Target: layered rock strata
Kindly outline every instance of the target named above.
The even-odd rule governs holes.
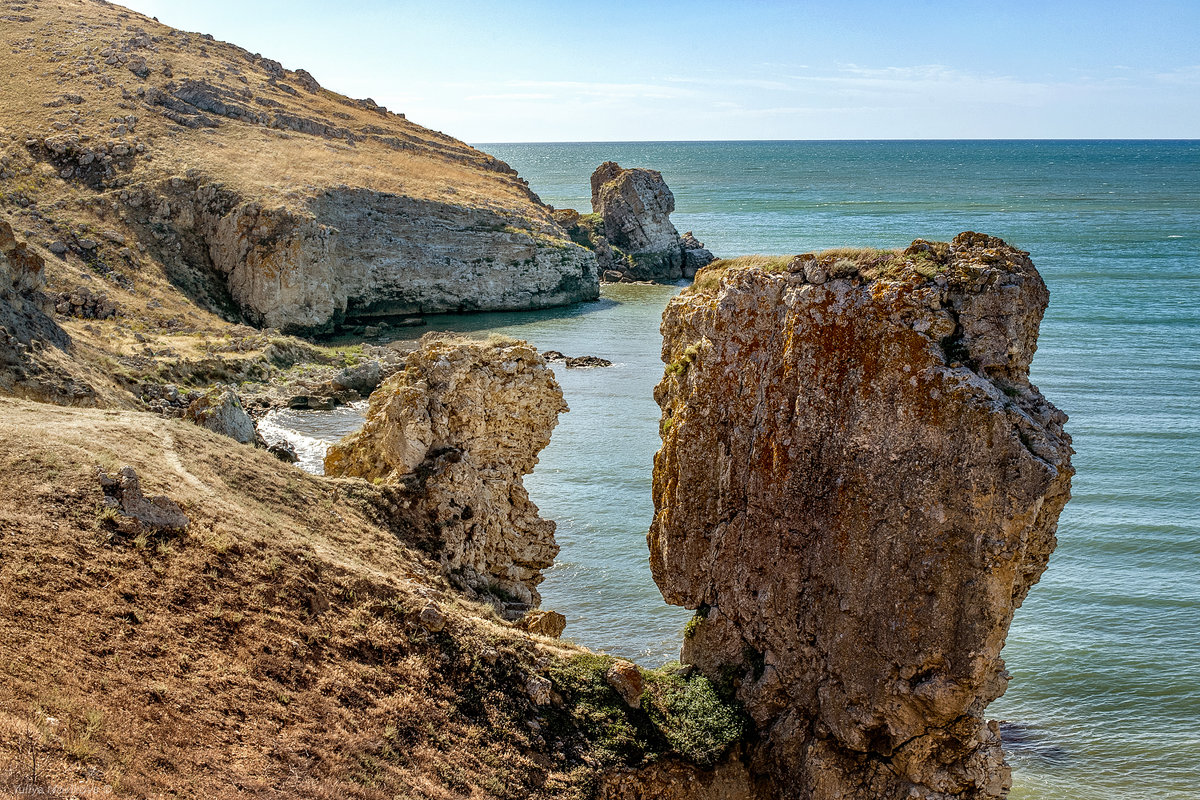
[[[249,323],[295,333],[326,333],[346,323],[422,313],[537,309],[597,298],[599,281],[595,254],[571,241],[551,217],[520,217],[491,210],[346,187],[326,189],[299,208],[269,208],[199,179],[174,179],[150,188],[124,191],[131,223],[144,228],[146,238],[171,253],[177,283],[219,307],[225,296]],[[208,288],[214,275],[219,282]]]
[[[661,406],[663,445],[654,462],[655,516],[649,537],[653,574],[667,601],[699,610],[681,655],[711,677],[732,679],[757,731],[746,757],[752,773],[769,779],[773,796],[791,798],[1000,798],[1010,784],[997,726],[984,718],[987,704],[1004,692],[1009,675],[1000,654],[1014,612],[1046,567],[1073,473],[1064,416],[1028,380],[1048,291],[1027,254],[982,234],[963,233],[950,244],[920,242],[866,275],[842,258],[833,278],[818,257],[797,257],[787,271],[727,270],[714,287],[686,292],[669,303],[663,321],[665,376],[655,393]]]
[[[413,489],[411,501],[440,531],[437,553],[446,569],[459,575],[468,586],[505,595],[526,606],[535,606],[540,599],[536,588],[559,549],[554,540],[554,522],[540,518],[521,481],[532,471],[561,414],[568,409],[554,375],[536,349],[523,341],[445,339],[427,334],[420,348],[409,355],[404,370],[387,379],[371,396],[367,420],[362,430],[331,448],[324,464],[328,476],[353,476]]]

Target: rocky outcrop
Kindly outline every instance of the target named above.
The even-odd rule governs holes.
[[[165,496],[146,497],[142,491],[139,477],[133,467],[125,466],[114,476],[97,469],[97,478],[104,494],[103,506],[114,518],[125,517],[136,521],[144,529],[155,531],[183,530],[191,523],[178,504]]]
[[[1064,416],[1029,381],[1028,372],[1049,293],[1027,254],[982,234],[964,233],[948,244],[919,242],[862,270],[849,258],[797,257],[786,272],[734,268],[672,300],[663,318],[665,376],[655,394],[662,408],[663,445],[654,462],[655,516],[649,537],[653,574],[667,601],[698,610],[681,655],[709,676],[731,678],[757,730],[745,758],[754,775],[770,780],[772,796],[792,798],[1000,798],[1010,783],[996,724],[985,721],[986,706],[1003,692],[1008,678],[1000,653],[1014,612],[1046,567],[1073,473]]]
[[[245,444],[256,442],[256,428],[254,422],[244,409],[237,395],[232,390],[218,391],[214,390],[206,393],[192,402],[184,413],[184,418],[215,432]]]
[[[690,279],[701,269],[716,260],[714,255],[694,236],[692,232],[688,231],[681,238],[681,246],[683,250],[683,277]]]
[[[627,272],[633,280],[675,280],[682,277],[683,255],[679,234],[668,217],[675,208],[674,197],[659,172],[642,168],[624,169],[614,162],[605,162],[597,168],[591,177],[591,201],[593,213],[600,215],[604,223],[605,236],[610,244],[631,256],[634,265]]]
[[[669,281],[694,277],[696,271],[716,259],[690,232],[680,237],[669,216],[674,210],[674,197],[659,172],[640,168],[624,169],[614,162],[604,162],[591,176],[592,214],[582,214],[572,209],[560,209],[553,212],[554,219],[568,234],[573,241],[594,252],[601,280],[606,282]]]
[[[533,606],[540,600],[536,588],[559,549],[554,540],[555,523],[540,518],[521,481],[535,468],[538,453],[548,444],[559,414],[568,410],[554,375],[536,349],[526,343],[508,340],[481,341],[442,338],[430,333],[407,359],[405,369],[389,378],[372,394],[364,428],[331,448],[325,462],[326,475],[355,476],[413,490],[411,503],[441,531],[436,553],[443,565],[469,587],[515,599],[516,605]]]
[[[177,282],[211,298],[210,305],[218,305],[225,296],[249,323],[295,333],[327,333],[342,325],[413,314],[491,310],[529,310],[597,298],[599,281],[595,255],[572,241],[552,219],[514,216],[490,210],[347,187],[327,188],[300,208],[269,208],[201,181],[175,178],[154,187],[124,192],[131,216],[166,253],[178,252]]]
[[[53,305],[42,292],[45,282],[43,258],[25,242],[18,240],[8,222],[0,219],[0,327],[25,348],[38,338],[60,347],[66,346],[69,337],[47,316]]]

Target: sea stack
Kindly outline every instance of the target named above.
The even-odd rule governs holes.
[[[796,257],[784,271],[727,268],[670,302],[663,319],[665,376],[655,393],[662,409],[663,444],[654,467],[655,516],[649,537],[653,575],[667,601],[698,610],[683,648],[683,660],[715,679],[732,679],[757,731],[745,756],[751,770],[778,798],[1000,798],[1011,784],[997,726],[985,718],[986,705],[1004,692],[1009,677],[1000,654],[1014,612],[1046,567],[1073,473],[1065,417],[1028,380],[1048,290],[1027,254],[983,234],[963,233],[950,243],[916,242],[903,253],[854,252]]]
[[[518,616],[541,602],[536,588],[559,549],[554,539],[555,523],[540,517],[521,480],[535,468],[538,453],[548,444],[559,415],[569,410],[553,372],[534,346],[515,340],[478,341],[427,333],[420,348],[409,355],[403,368],[372,393],[365,427],[331,448],[325,460],[326,475],[359,477],[402,489],[419,512],[437,528],[440,537],[433,549],[447,571],[455,574],[468,589],[484,591],[499,590],[511,601],[505,611]]]

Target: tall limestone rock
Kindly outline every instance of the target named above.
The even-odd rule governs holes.
[[[654,462],[655,516],[649,538],[653,574],[668,602],[698,609],[701,618],[683,647],[683,659],[713,677],[732,677],[758,732],[746,756],[753,774],[769,779],[780,798],[999,798],[1010,783],[997,726],[984,718],[987,704],[1004,692],[1008,676],[1000,654],[1014,612],[1046,567],[1073,473],[1064,416],[1040,394],[1027,377],[1048,292],[1027,254],[985,235],[964,233],[948,244],[916,241],[905,253],[797,257],[785,273],[731,269],[672,300],[665,313],[663,359],[669,366],[656,394],[663,411],[663,445]]]
[[[446,569],[462,576],[467,585],[480,589],[497,588],[526,607],[538,605],[542,570],[551,565],[559,549],[554,540],[554,522],[540,518],[521,481],[537,465],[537,454],[548,444],[559,414],[568,410],[555,376],[535,347],[523,342],[507,340],[477,341],[429,334],[407,359],[405,369],[388,379],[372,394],[365,427],[330,449],[324,465],[328,476],[354,476],[411,489],[411,500],[441,534],[435,549]]]
[[[675,280],[681,278],[684,257],[679,233],[668,217],[675,208],[674,196],[658,171],[638,168],[624,169],[614,162],[605,162],[598,167],[591,177],[591,201],[593,213],[601,215],[604,226],[604,235],[608,243],[631,256],[634,265],[627,272],[633,280]]]

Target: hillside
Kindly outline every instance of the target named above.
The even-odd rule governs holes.
[[[125,797],[500,798],[618,796],[604,787],[638,765],[686,773],[715,761],[738,731],[713,727],[728,717],[705,680],[662,670],[640,672],[646,691],[630,708],[605,678],[616,659],[524,631],[498,618],[493,605],[452,587],[428,548],[439,540],[435,523],[408,508],[404,489],[314,476],[197,426],[144,413],[62,408],[0,397],[0,618],[0,793],[36,787]],[[162,493],[190,519],[185,531],[156,528],[109,509],[97,468],[113,477],[125,465],[134,467],[146,496]]]
[[[215,320],[194,314],[193,304],[219,318],[300,333],[323,332],[379,316],[453,310],[537,308],[594,297],[598,291],[594,256],[569,239],[525,183],[505,163],[367,101],[350,99],[321,87],[311,75],[204,35],[179,31],[101,0],[10,1],[0,4],[3,32],[0,54],[0,214],[47,256],[50,288],[102,287],[119,308],[188,315],[194,324],[214,325]]]

